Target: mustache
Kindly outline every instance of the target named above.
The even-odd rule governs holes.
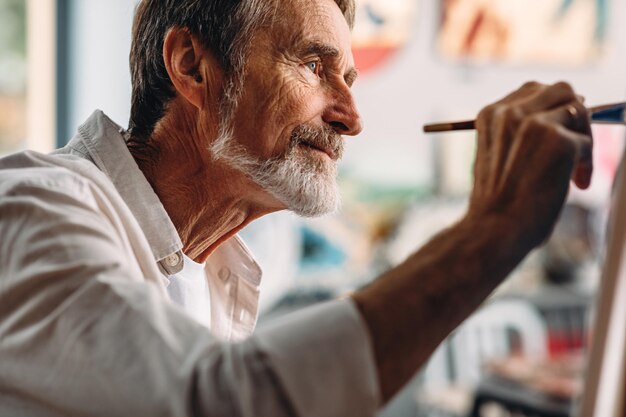
[[[335,160],[338,160],[342,158],[344,151],[344,138],[329,126],[315,126],[307,124],[297,126],[291,133],[290,148],[294,149],[301,144],[306,144],[321,149],[330,151],[333,155]]]

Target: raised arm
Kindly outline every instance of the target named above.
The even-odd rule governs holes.
[[[402,264],[388,272],[369,287],[353,296],[369,329],[373,344],[383,400],[388,400],[423,364],[441,341],[493,291],[529,251],[544,241],[551,231],[567,194],[570,177],[580,188],[588,187],[591,176],[592,139],[587,111],[569,85],[561,83],[551,86],[529,83],[497,103],[487,107],[480,114],[477,121],[478,140],[474,184],[468,211],[462,220],[452,227],[442,232]]]

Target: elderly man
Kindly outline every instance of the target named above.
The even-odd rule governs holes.
[[[322,215],[337,208],[336,163],[343,153],[343,135],[358,135],[362,126],[350,89],[357,75],[350,49],[350,29],[354,16],[353,0],[142,0],[136,12],[131,59],[133,99],[129,130],[123,130],[98,111],[83,125],[68,146],[49,156],[25,151],[0,161],[0,416],[120,415],[139,416],[371,416],[417,371],[440,341],[490,293],[528,252],[547,237],[566,195],[570,177],[582,188],[590,184],[591,138],[587,112],[569,85],[528,84],[480,113],[478,120],[478,147],[474,187],[468,212],[458,224],[440,234],[407,261],[349,299],[330,302],[296,314],[254,334],[260,270],[235,234],[249,222],[271,212],[287,209],[306,216]]]

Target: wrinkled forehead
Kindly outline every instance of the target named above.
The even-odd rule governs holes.
[[[349,26],[342,12],[334,0],[279,0],[283,9],[277,13],[277,17],[269,29],[274,42],[280,49],[287,50],[291,48],[296,48],[303,43],[314,42],[327,44],[339,50],[341,54],[351,55],[351,35]]]

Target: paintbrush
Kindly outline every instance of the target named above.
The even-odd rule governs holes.
[[[626,102],[621,102],[619,103],[607,104],[590,107],[588,109],[592,123],[601,124],[626,124],[625,116]],[[448,122],[424,125],[423,129],[425,133],[445,132],[450,131],[471,130],[475,130],[475,120],[468,120],[470,121]]]

